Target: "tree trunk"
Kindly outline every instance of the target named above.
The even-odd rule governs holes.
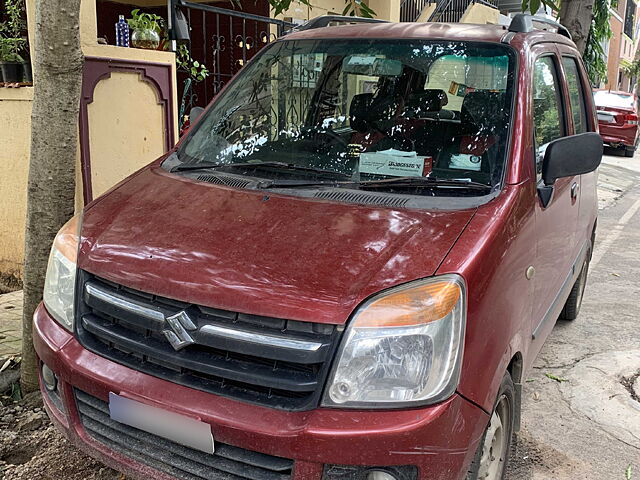
[[[34,72],[34,98],[32,112],[30,164],[29,170],[25,248],[23,320],[23,354],[21,366],[21,383],[24,394],[38,388],[38,367],[32,341],[32,316],[42,297],[44,279],[50,248],[57,231],[74,214],[75,176],[79,106],[81,90],[83,58],[80,45],[79,28],[80,0],[37,0],[35,5]]]
[[[594,0],[562,0],[560,12],[560,21],[570,32],[580,54],[584,55],[587,43],[589,31],[593,20],[593,14]]]

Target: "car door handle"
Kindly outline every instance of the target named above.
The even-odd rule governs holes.
[[[576,182],[574,182],[571,187],[571,196],[572,200],[576,200],[579,190],[579,184]]]

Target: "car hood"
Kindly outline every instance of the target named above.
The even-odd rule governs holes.
[[[372,294],[398,284],[432,275],[475,213],[475,209],[452,211],[409,210],[336,203],[208,184],[169,174],[156,165],[142,170],[87,208],[83,220],[79,267],[105,279],[142,291],[191,303],[251,314],[325,323],[343,324],[357,305]]]

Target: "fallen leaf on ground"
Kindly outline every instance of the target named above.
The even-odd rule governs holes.
[[[550,373],[545,373],[545,375],[546,377],[559,383],[565,382],[568,380],[557,376]]]
[[[8,368],[12,361],[12,359],[10,358],[6,360],[2,366],[1,368],[0,366],[0,372],[2,372],[6,369]]]

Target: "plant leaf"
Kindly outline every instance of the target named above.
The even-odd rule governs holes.
[[[559,383],[562,383],[567,381],[568,380],[557,376],[550,373],[545,373],[545,375],[546,377]]]
[[[530,11],[532,14],[536,14],[538,11],[541,5],[541,0],[531,0],[530,5]]]

